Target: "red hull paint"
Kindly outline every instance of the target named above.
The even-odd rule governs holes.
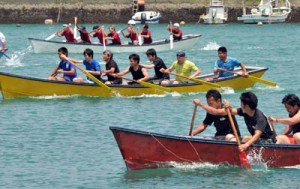
[[[170,162],[185,163],[201,163],[206,162],[214,164],[227,164],[240,166],[240,161],[238,155],[237,144],[232,142],[184,136],[176,136],[153,133],[134,130],[115,127],[110,127],[116,140],[126,165],[129,170],[162,167],[170,166]],[[300,164],[300,145],[279,145],[270,144],[262,146],[260,145],[255,145],[250,148],[248,152],[250,157],[249,159],[255,159],[252,161],[259,161],[250,156],[253,154],[260,155],[259,162],[264,163],[270,167],[275,167],[294,166]]]

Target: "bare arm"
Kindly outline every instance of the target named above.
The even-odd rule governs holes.
[[[189,75],[189,79],[194,78],[199,75],[201,74],[201,70],[199,69],[198,68],[195,72],[195,73],[190,76]]]
[[[208,126],[203,123],[202,123],[194,130],[193,131],[191,135],[192,136],[194,136],[204,131],[207,127]]]
[[[259,130],[255,130],[255,134],[251,137],[251,139],[244,144],[242,144],[239,146],[239,150],[242,151],[244,151],[255,142],[259,139],[262,133],[263,132]]]
[[[137,82],[142,81],[146,81],[150,78],[149,77],[147,70],[144,68],[142,68],[142,72],[144,76],[144,78],[142,78],[136,81],[139,81]]]
[[[242,62],[241,64],[241,68],[243,72],[243,75],[246,76],[248,75],[248,73],[244,64]]]
[[[281,123],[287,125],[294,125],[300,122],[300,111],[298,111],[298,113],[292,117],[290,118],[277,118],[271,117],[269,118],[271,121]]]
[[[155,65],[154,64],[146,65],[140,64],[141,66],[147,69],[151,69],[155,67]]]

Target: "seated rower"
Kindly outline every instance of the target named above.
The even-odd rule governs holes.
[[[136,32],[134,31],[132,26],[128,26],[127,29],[128,33],[129,34],[125,35],[122,29],[121,31],[122,35],[126,38],[130,38],[131,39],[131,43],[128,43],[132,45],[137,45],[138,43],[138,36]]]
[[[141,37],[143,37],[143,44],[150,44],[152,43],[151,30],[150,32],[148,24],[144,24],[141,34],[140,32]]]
[[[147,81],[149,78],[147,70],[140,65],[139,66],[140,59],[139,55],[135,54],[132,54],[129,56],[130,66],[121,72],[119,73],[112,74],[113,77],[117,77],[122,78],[122,76],[123,76],[130,72],[132,74],[133,78],[134,81],[130,82],[127,83],[130,84],[135,84],[140,82],[141,81]]]
[[[81,63],[86,66],[86,71],[92,75],[99,80],[103,82],[102,78],[101,77],[101,68],[99,62],[93,58],[93,50],[88,48],[83,51],[84,60],[79,60],[71,58],[69,58],[64,55],[61,56],[62,60],[66,60],[69,61],[74,64]],[[75,82],[84,82],[84,79],[79,77],[72,80]],[[91,83],[95,83],[88,77],[87,76],[87,81]]]
[[[91,37],[97,37],[99,41],[100,44],[103,45],[103,42],[105,42],[105,44],[107,44],[107,39],[105,39],[105,41],[104,40],[104,36],[105,38],[104,34],[105,33],[104,31],[104,27],[101,27],[101,28],[98,26],[93,26],[93,30],[90,34]]]
[[[157,83],[161,84],[161,82],[165,80],[169,80],[170,79],[169,74],[162,73],[160,70],[163,69],[167,69],[167,68],[164,62],[161,58],[157,57],[157,53],[156,53],[155,49],[151,48],[146,51],[147,59],[153,63],[149,65],[140,65],[143,67],[147,69],[153,69],[154,67],[155,75],[155,76],[150,78],[149,81],[153,82],[157,82]]]
[[[109,29],[110,33],[106,35],[104,32],[105,39],[111,40],[113,42],[108,45],[121,45],[121,40],[118,33],[116,32],[115,27],[114,25],[110,26]]]
[[[215,137],[218,139],[230,141],[236,141],[232,128],[231,129],[231,124],[229,120],[228,115],[214,115],[210,113],[207,112],[206,116],[203,122],[193,131],[191,136],[195,136],[197,134],[202,132],[206,129],[208,125],[214,124],[215,127],[217,132],[215,133]],[[201,107],[205,110],[208,108],[213,111],[215,110],[219,110],[224,108],[222,101],[222,97],[219,91],[215,90],[209,90],[206,94],[206,100],[208,105],[203,105],[205,104],[201,103],[199,99],[194,99],[194,104],[197,105]],[[232,117],[238,133],[238,136],[240,136],[240,132],[234,115]]]
[[[167,30],[171,32],[173,34],[173,38],[175,41],[180,40],[182,40],[183,33],[182,30],[179,29],[180,26],[179,23],[174,23],[173,27],[169,24],[167,28]]]
[[[102,55],[103,60],[106,62],[106,70],[103,70],[103,76],[106,75],[107,77],[107,81],[106,79],[105,84],[122,84],[122,79],[120,78],[116,78],[112,76],[112,74],[116,74],[120,72],[117,64],[113,58],[113,53],[109,50],[105,50]]]
[[[50,80],[67,81],[74,81],[74,80],[77,76],[77,74],[75,66],[67,60],[64,60],[63,57],[68,57],[68,52],[67,48],[63,47],[62,47],[58,49],[58,55],[61,60],[59,64],[52,72],[49,76],[48,79]],[[63,77],[55,76],[58,74],[63,74]]]
[[[199,75],[200,75],[201,72],[199,68],[192,62],[188,60],[186,60],[185,52],[180,50],[176,53],[177,60],[173,62],[171,66],[167,69],[161,69],[160,71],[166,74],[170,74],[173,70],[176,70],[176,74],[177,74],[175,81],[172,82],[172,84],[176,84],[185,83],[189,81],[189,79],[194,78]],[[161,83],[162,85],[166,85],[170,84],[170,81],[162,81]],[[186,79],[182,77],[180,77],[180,75],[186,77],[190,78],[188,79]],[[191,76],[191,74],[194,70],[194,72]]]
[[[300,144],[300,110],[299,112],[300,106],[300,102],[299,97],[294,94],[287,94],[282,100],[282,105],[283,103],[286,109],[289,114],[289,118],[279,118],[269,117],[269,120],[273,123],[275,122],[287,125],[287,127],[283,132],[282,134],[277,136],[277,138],[280,144]]]
[[[228,77],[233,75],[233,73],[229,73],[234,71],[234,67],[241,67],[243,73],[242,74],[242,75],[247,77],[248,76],[248,72],[247,72],[244,64],[239,61],[235,58],[229,57],[227,57],[227,51],[226,47],[220,47],[218,50],[218,56],[219,58],[215,63],[213,74],[218,74],[218,77]],[[230,72],[225,72],[228,71]]]
[[[72,25],[70,24],[66,25],[68,24],[63,24],[63,30],[59,32],[56,33],[56,35],[60,37],[65,36],[66,40],[66,42],[72,42],[77,43],[77,41],[74,37],[74,32],[71,27]]]

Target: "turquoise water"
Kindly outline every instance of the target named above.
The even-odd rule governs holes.
[[[183,135],[188,134],[193,108],[192,99],[199,98],[205,102],[205,93],[192,94],[157,96],[126,97],[103,98],[72,96],[62,97],[34,97],[5,100],[1,99],[0,112],[1,127],[0,188],[181,188],[299,188],[298,183],[299,166],[288,168],[269,169],[262,165],[256,166],[251,170],[245,170],[235,167],[204,164],[184,165],[176,164],[174,168],[167,168],[133,171],[127,171],[118,148],[108,126],[116,126],[168,134]],[[279,24],[258,26],[254,25],[232,24],[216,26],[198,25],[189,24],[183,27],[184,33],[199,33],[203,35],[194,48],[186,50],[188,59],[196,63],[201,69],[203,73],[210,73],[213,68],[213,64],[217,57],[216,49],[222,45],[227,46],[229,56],[235,57],[247,65],[254,66],[266,66],[270,68],[263,77],[278,83],[279,87],[273,88],[259,84],[248,90],[254,91],[259,99],[259,108],[267,114],[278,117],[286,117],[287,113],[281,103],[283,96],[288,93],[295,93],[299,95],[299,79],[298,68],[300,56],[299,49],[299,42],[300,24]],[[61,28],[60,24],[53,26],[41,25],[22,25],[18,28],[13,25],[0,25],[0,31],[6,35],[9,49],[8,54],[13,60],[0,59],[0,71],[23,75],[45,78],[49,75],[57,64],[58,58],[56,54],[34,54],[27,39],[28,37],[45,38]],[[168,33],[165,25],[150,25],[154,39],[168,38]],[[240,91],[227,90],[222,96],[231,101],[233,106],[238,106]],[[115,54],[114,57],[122,70],[128,66],[128,54]],[[157,54],[169,65],[175,58],[175,52],[166,52]],[[205,116],[205,112],[198,109],[195,123],[200,123]],[[238,118],[242,134],[248,134],[242,119]],[[214,127],[209,127],[203,135],[214,135]],[[284,125],[275,125],[278,134],[284,129]],[[82,54],[71,54],[70,57],[82,59]],[[146,56],[140,53],[143,63],[147,63]],[[125,25],[117,25],[117,29],[121,29]],[[96,59],[101,60],[101,56],[97,55]],[[88,30],[93,26],[87,25]]]

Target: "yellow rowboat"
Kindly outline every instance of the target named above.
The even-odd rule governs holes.
[[[35,97],[38,96],[54,96],[52,95],[61,96],[70,95],[93,96],[103,97],[122,96],[136,96],[156,94],[163,94],[166,92],[158,88],[143,86],[138,84],[134,85],[108,85],[112,90],[105,90],[97,84],[83,83],[63,82],[17,75],[8,73],[0,72],[0,89],[4,99],[31,96]],[[215,79],[211,82],[222,87],[229,87],[235,90],[242,90],[253,86],[257,82],[239,75],[234,75],[226,78]],[[203,92],[216,87],[202,83],[187,83],[185,84],[180,84],[164,86],[174,92],[180,93]],[[263,67],[247,67],[247,71],[253,76],[260,78],[269,68]],[[200,80],[214,76],[213,74],[209,74],[196,78]]]

